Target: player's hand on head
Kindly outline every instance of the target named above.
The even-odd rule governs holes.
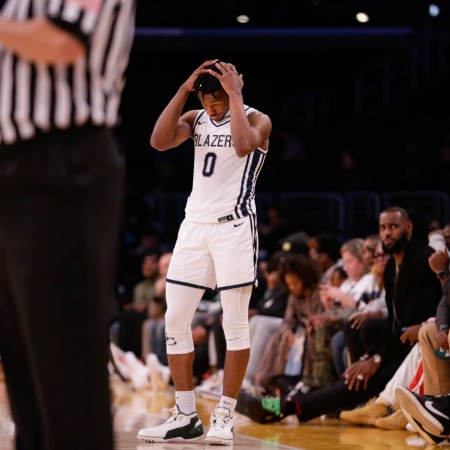
[[[194,86],[195,82],[199,75],[210,72],[205,67],[210,66],[219,60],[216,58],[217,59],[208,60],[204,62],[194,70],[194,71],[189,77],[183,84],[183,85],[187,90],[191,92],[194,90]]]
[[[225,91],[229,95],[233,92],[237,91],[241,91],[244,85],[243,79],[243,75],[239,74],[235,66],[231,63],[227,63],[223,61],[220,61],[215,64],[220,73],[210,70],[211,74],[220,80],[222,86]]]

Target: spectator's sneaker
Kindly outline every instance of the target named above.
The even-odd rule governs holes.
[[[222,395],[222,391],[223,391],[222,385],[217,385],[219,386],[211,386],[208,390],[204,389],[199,392],[198,395],[199,397],[207,399],[216,400],[220,399]]]
[[[214,445],[218,445],[229,446],[233,445],[234,431],[234,416],[231,416],[229,409],[224,407],[216,406],[215,410],[211,416],[211,426],[205,438],[206,443]]]
[[[209,392],[211,389],[219,387],[221,388],[223,383],[223,373],[224,373],[223,369],[221,369],[214,373],[208,378],[202,381],[199,385],[194,388],[195,393],[200,395],[201,394],[205,392]]]
[[[443,435],[448,436],[450,433],[450,424],[449,409],[450,403],[447,396],[440,396],[436,397],[416,394],[404,387],[398,387],[396,390],[396,397],[403,411],[414,418],[416,422],[420,423],[427,432],[437,436]]]
[[[125,359],[125,353],[118,346],[111,342],[109,348],[109,357],[110,367],[108,367],[109,371],[117,375],[123,382],[128,384],[134,389],[132,382],[131,376]]]
[[[409,424],[411,424],[417,433],[419,433],[429,444],[434,445],[439,444],[443,442],[447,439],[447,436],[434,435],[425,430],[424,427],[405,411],[403,411],[404,414]]]
[[[405,430],[408,423],[408,421],[400,408],[391,414],[387,415],[387,416],[376,419],[374,425],[378,428],[390,430]]]
[[[173,415],[164,423],[158,426],[142,429],[137,433],[137,438],[143,441],[152,443],[171,442],[184,442],[195,441],[203,436],[203,426],[196,411],[187,415],[180,412],[176,404],[174,407],[170,409]]]
[[[152,353],[148,353],[146,357],[146,365],[149,371],[150,375],[150,384],[153,391],[166,390],[169,384],[171,377],[170,371],[169,367],[165,366],[161,364],[156,354]]]
[[[124,360],[128,370],[129,375],[131,379],[132,383],[136,390],[144,389],[150,386],[149,381],[149,371],[148,367],[141,362],[132,351],[128,351],[124,353]]]
[[[389,412],[389,407],[383,403],[377,402],[373,398],[365,404],[352,410],[344,410],[340,412],[339,417],[342,420],[358,425],[368,425],[373,426],[378,418],[388,416]]]
[[[281,399],[278,397],[266,397],[260,398],[252,396],[241,390],[237,400],[236,411],[252,419],[252,420],[261,424],[281,421],[285,416],[281,412],[280,403]]]

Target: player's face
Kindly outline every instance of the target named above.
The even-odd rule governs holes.
[[[229,109],[229,98],[224,91],[217,91],[214,95],[210,94],[199,94],[199,99],[203,107],[210,118],[216,121],[222,120]]]

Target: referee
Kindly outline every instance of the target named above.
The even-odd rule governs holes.
[[[114,446],[107,368],[108,325],[113,303],[116,248],[124,178],[123,164],[111,130],[118,122],[119,108],[134,30],[135,0],[5,0],[0,17],[0,351],[16,433],[16,449],[21,450],[112,450]]]

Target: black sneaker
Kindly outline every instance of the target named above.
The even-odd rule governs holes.
[[[287,396],[287,394],[295,389],[295,386],[299,380],[299,376],[277,375],[270,378],[270,384],[273,390],[278,389],[281,397]]]
[[[406,413],[422,426],[425,431],[436,436],[448,436],[450,433],[450,405],[448,396],[438,396],[438,397],[416,394],[404,387],[398,387],[396,390],[396,397],[406,416]]]
[[[280,405],[280,397],[264,397],[262,398],[254,397],[241,390],[237,399],[236,412],[244,415],[261,424],[279,422],[285,417],[281,412]]]
[[[424,427],[411,416],[402,408],[402,411],[404,415],[408,421],[414,428],[429,444],[434,445],[439,444],[443,442],[447,439],[447,436],[440,436],[434,435],[425,430]]]

